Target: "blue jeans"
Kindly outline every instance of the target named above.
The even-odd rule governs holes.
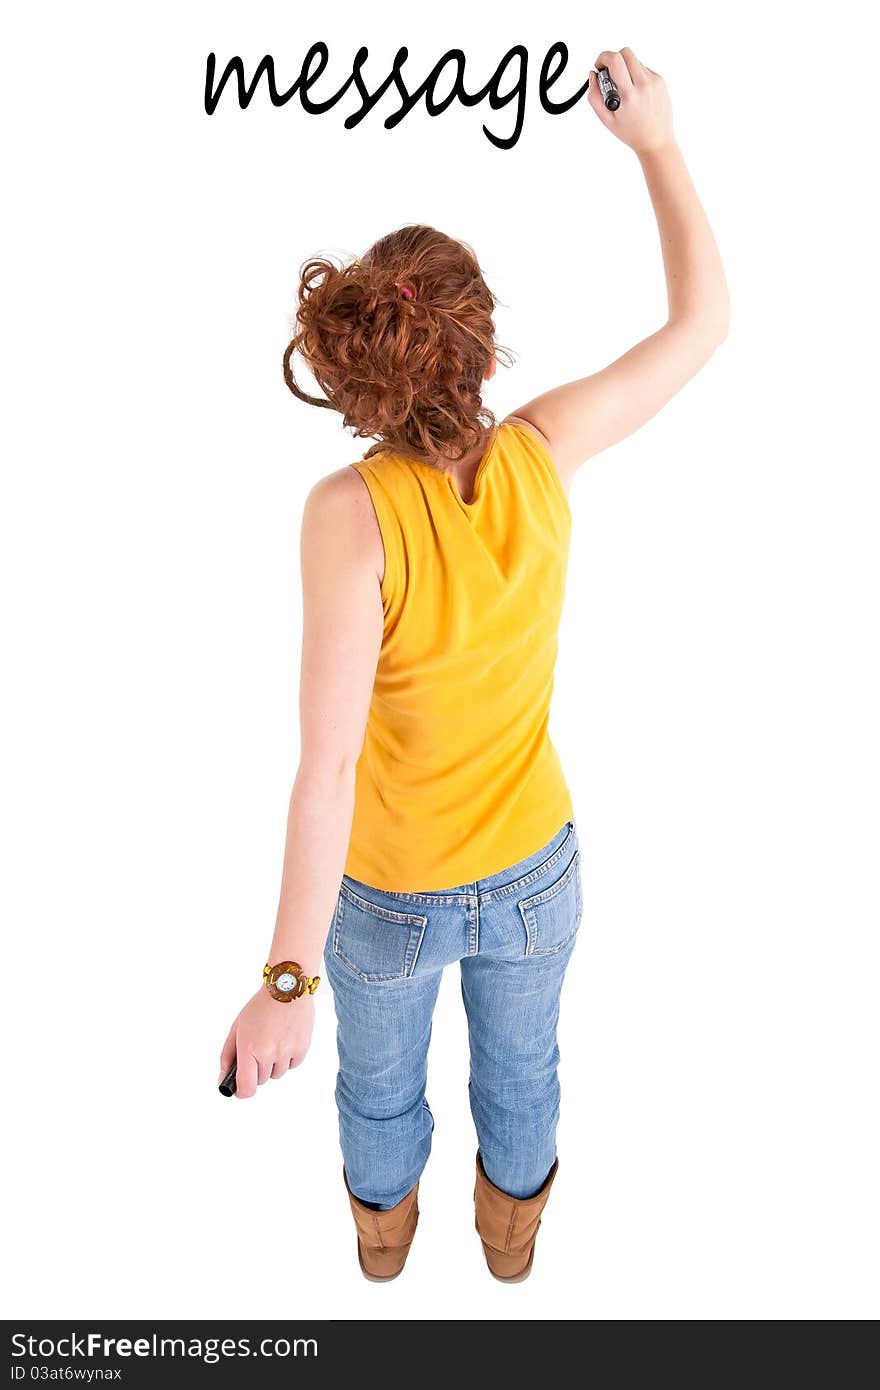
[[[574,946],[583,906],[579,851],[575,821],[570,820],[539,851],[491,877],[439,891],[398,894],[368,886],[344,874],[324,956],[337,1014],[339,1063],[336,1092],[344,1166],[352,1193],[363,1201],[390,1209],[418,1182],[430,1153],[433,1119],[424,1091],[433,1014],[443,967],[459,961],[470,1044],[470,1103],[485,1173],[502,1191],[521,1199],[539,1191],[554,1163],[559,1102],[557,1026],[561,985]]]

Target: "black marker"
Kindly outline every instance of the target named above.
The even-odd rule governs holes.
[[[607,67],[599,67],[596,74],[599,90],[607,110],[614,111],[620,107],[620,98],[618,90],[614,82],[610,77]]]
[[[234,1096],[236,1092],[236,1073],[237,1067],[235,1061],[227,1073],[219,1084],[219,1090],[221,1095],[228,1097]]]

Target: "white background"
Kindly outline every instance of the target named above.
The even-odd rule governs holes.
[[[204,2],[141,8],[108,4],[20,6],[4,47],[3,122],[8,137],[3,376],[8,397],[2,519],[4,614],[4,1078],[7,1316],[691,1319],[839,1319],[877,1316],[877,663],[876,230],[867,217],[875,137],[872,45],[860,6],[670,4],[328,5]],[[405,1276],[383,1288],[361,1279],[337,1152],[331,995],[319,995],[317,1036],[308,1065],[243,1105],[216,1094],[217,1054],[233,1015],[257,985],[275,917],[287,803],[298,756],[299,516],[309,486],[368,447],[287,394],[279,373],[300,262],[318,251],[357,252],[397,224],[423,220],[471,242],[499,298],[498,337],[519,355],[488,393],[499,415],[560,381],[595,370],[662,322],[665,300],[656,232],[636,160],[584,107],[552,119],[537,106],[539,61],[558,38],[582,71],[603,47],[630,44],[671,86],[677,133],[722,248],[733,297],[732,334],[702,375],[640,434],[586,466],[573,484],[574,538],[552,727],[574,794],[584,860],[585,922],[563,1001],[561,1165],[530,1282],[506,1288],[488,1277],[472,1224],[473,1135],[466,1101],[466,1038],[456,975],[448,973],[438,1007],[428,1089],[438,1128],[422,1191],[422,1221]],[[447,47],[463,45],[477,86],[517,41],[533,55],[526,129],[513,152],[493,149],[479,126],[509,132],[512,111],[413,112],[395,132],[382,129],[392,98],[353,131],[342,128],[354,98],[318,119],[259,97],[247,113],[225,99],[211,120],[202,109],[205,55],[275,56],[284,82],[319,38],[341,83],[361,42],[378,81],[401,43],[419,80]]]

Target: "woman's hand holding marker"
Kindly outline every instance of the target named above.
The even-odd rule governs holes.
[[[616,136],[639,155],[674,143],[671,106],[664,80],[661,76],[641,63],[630,47],[618,51],[603,51],[596,60],[597,78],[589,83],[588,100],[602,123]],[[619,100],[615,108],[614,87]]]

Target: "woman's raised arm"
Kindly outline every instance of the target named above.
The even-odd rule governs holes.
[[[511,417],[532,425],[544,438],[566,487],[580,463],[635,431],[652,417],[700,370],[726,336],[729,319],[729,296],[720,256],[710,227],[673,134],[671,108],[663,79],[641,63],[630,48],[599,54],[595,66],[607,68],[621,95],[617,111],[607,111],[595,81],[590,81],[589,100],[601,122],[637,154],[657,219],[667,286],[668,316],[663,326],[604,369],[548,391],[514,412]]]

